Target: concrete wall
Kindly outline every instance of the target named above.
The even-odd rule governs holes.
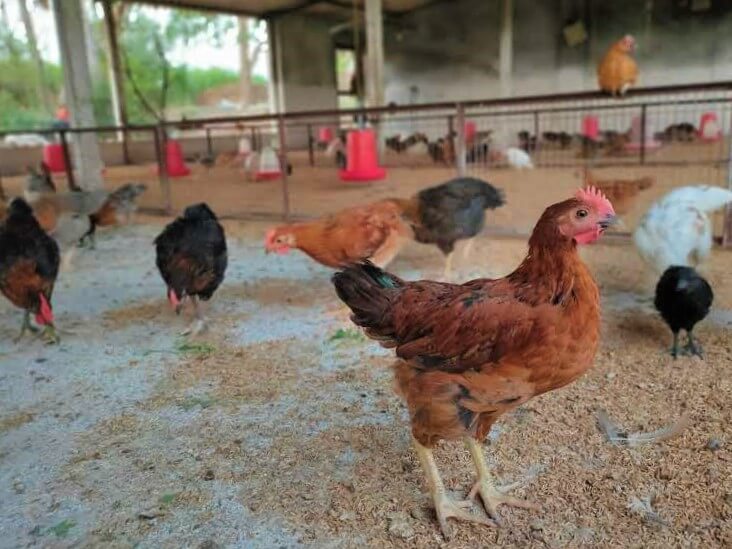
[[[647,2],[639,0],[590,1],[570,0],[515,0],[513,95],[520,95],[596,89],[596,66],[608,45],[626,33],[635,34],[638,44],[637,58],[641,69],[640,86],[650,86],[732,79],[732,2],[712,1],[715,11],[691,15],[678,11],[675,0],[654,0],[651,16],[644,11]],[[498,38],[501,2],[481,0],[453,0],[417,12],[405,18],[404,25],[387,25],[385,29],[386,53],[386,100],[403,104],[416,96],[410,88],[417,86],[416,102],[487,98],[500,96],[498,76]],[[563,25],[577,17],[585,19],[589,41],[572,49],[565,44],[561,32]]]
[[[337,109],[337,101],[335,65],[335,48],[330,32],[331,22],[304,15],[294,14],[279,18],[271,22],[270,30],[273,43],[273,61],[274,88],[276,99],[274,107],[279,112]],[[305,129],[288,129],[288,146],[301,147],[308,143]]]

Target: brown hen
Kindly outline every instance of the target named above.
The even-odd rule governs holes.
[[[650,188],[654,185],[654,178],[648,176],[632,179],[596,179],[590,171],[586,169],[584,179],[585,185],[589,186],[593,186],[600,190],[612,203],[615,211],[618,216],[624,216],[631,210],[636,198],[641,192]]]
[[[626,35],[611,46],[597,67],[598,81],[600,89],[614,96],[623,96],[631,86],[636,84],[639,72],[636,61],[630,54],[635,51],[636,43],[632,35]]]
[[[595,241],[615,218],[611,203],[597,191],[591,188],[546,209],[530,237],[528,255],[514,272],[502,279],[479,279],[460,285],[427,281],[407,282],[368,264],[355,265],[335,274],[333,280],[338,296],[352,309],[352,321],[363,328],[368,336],[395,350],[399,361],[395,367],[396,384],[410,411],[413,442],[427,477],[441,529],[448,537],[448,517],[488,524],[492,522],[469,512],[448,497],[430,449],[441,440],[463,439],[474,461],[478,476],[469,498],[479,494],[487,513],[497,521],[497,507],[502,504],[523,507],[535,506],[508,496],[495,486],[480,445],[497,418],[533,397],[573,382],[591,366],[599,342],[600,312],[598,287],[577,252],[577,245]]]
[[[299,249],[316,261],[328,267],[340,268],[359,261],[369,260],[379,266],[383,267],[389,264],[412,235],[409,225],[403,220],[401,207],[394,200],[383,200],[375,203],[346,209],[313,221],[278,226],[268,231],[265,238],[265,251],[286,254],[293,248]]]

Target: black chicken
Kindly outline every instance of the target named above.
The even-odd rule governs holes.
[[[487,182],[475,178],[464,177],[451,180],[441,185],[425,189],[408,201],[403,201],[404,215],[411,223],[417,241],[426,244],[435,244],[447,257],[444,277],[448,278],[451,272],[452,256],[455,244],[459,240],[473,238],[481,232],[485,224],[485,210],[498,208],[505,203],[503,192]],[[466,256],[473,241],[470,241],[464,252]]]
[[[190,297],[194,307],[195,319],[181,335],[195,335],[205,328],[205,320],[200,308],[199,299],[208,301],[223,280],[227,264],[227,248],[224,231],[213,211],[203,202],[186,208],[183,215],[168,225],[155,240],[156,250],[156,264],[168,288],[168,298],[176,313],[180,312],[184,298]]]
[[[713,299],[713,292],[707,281],[696,272],[693,268],[684,266],[671,266],[663,273],[656,287],[655,306],[673,333],[673,346],[670,352],[675,359],[679,353],[678,335],[682,328],[687,331],[688,341],[682,352],[702,357],[702,350],[700,345],[695,342],[692,333],[694,326],[708,315]]]
[[[25,310],[22,326],[17,340],[21,339],[27,330],[38,331],[30,322],[30,314],[34,313],[37,324],[44,326],[43,336],[48,343],[57,343],[58,339],[53,323],[54,319],[51,304],[52,293],[59,270],[60,256],[58,244],[40,227],[31,208],[23,199],[17,198],[9,205],[4,223],[0,224],[0,291],[16,306]]]

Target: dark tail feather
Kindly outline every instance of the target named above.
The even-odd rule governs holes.
[[[365,328],[370,328],[383,333],[382,329],[389,323],[388,316],[392,298],[404,284],[402,280],[386,272],[370,263],[366,262],[348,267],[341,271],[334,274],[332,280],[338,296],[354,313],[351,318],[354,323]]]

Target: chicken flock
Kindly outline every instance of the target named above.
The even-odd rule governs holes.
[[[438,247],[446,256],[445,280],[452,278],[451,260],[457,241],[474,239],[484,229],[486,213],[507,203],[503,192],[484,180],[459,177],[406,198],[390,198],[340,211],[316,220],[273,227],[264,234],[264,251],[283,254],[297,248],[318,263],[337,270],[331,279],[338,297],[351,310],[351,319],[369,337],[394,350],[398,361],[394,367],[396,386],[409,411],[413,445],[420,460],[443,535],[450,537],[449,518],[493,525],[499,522],[498,507],[504,505],[535,509],[536,505],[510,496],[496,484],[481,445],[493,424],[505,413],[539,395],[573,382],[591,366],[601,338],[599,289],[577,250],[598,240],[619,217],[624,201],[652,185],[652,181],[603,181],[586,172],[586,186],[567,199],[547,207],[532,230],[525,259],[505,278],[472,280],[461,284],[426,280],[410,282],[384,270],[409,240]],[[60,341],[55,328],[52,301],[64,244],[57,234],[58,220],[67,215],[84,220],[73,235],[79,244],[92,240],[96,228],[127,222],[145,186],[131,183],[104,197],[58,193],[48,174],[31,172],[24,197],[0,203],[0,292],[24,313],[19,337],[42,328],[42,338],[51,345]],[[713,290],[695,269],[709,255],[712,238],[708,214],[732,201],[732,192],[705,186],[677,188],[651,207],[633,235],[640,254],[660,274],[654,305],[673,333],[673,356],[683,353],[702,355],[701,344],[691,335],[695,324],[706,316],[712,304]],[[195,335],[207,328],[201,302],[211,298],[224,279],[229,257],[224,229],[208,205],[201,203],[188,206],[180,217],[169,223],[154,241],[156,261],[169,303],[178,314],[189,301],[195,316],[184,334]],[[466,502],[453,501],[446,489],[431,451],[441,440],[463,440],[475,466],[476,482],[467,499],[479,498],[489,518],[468,512]],[[678,346],[681,329],[688,333],[687,345]]]
[[[600,294],[596,282],[579,254],[579,247],[594,243],[629,211],[637,196],[655,185],[654,178],[602,179],[585,169],[582,188],[572,196],[547,207],[534,226],[523,261],[506,277],[453,283],[452,261],[457,242],[466,240],[465,254],[485,226],[487,212],[506,205],[505,193],[484,180],[468,177],[456,178],[408,197],[394,197],[348,208],[314,220],[271,227],[264,236],[264,251],[282,256],[297,249],[318,263],[335,270],[331,280],[338,297],[351,312],[350,320],[370,338],[393,350],[398,360],[394,366],[395,385],[409,412],[413,447],[418,455],[443,536],[450,538],[449,518],[498,526],[500,505],[537,509],[536,504],[509,496],[507,488],[496,486],[482,444],[496,420],[535,397],[573,382],[591,367],[600,342]],[[23,197],[8,201],[0,186],[0,292],[24,313],[18,339],[37,331],[46,343],[58,344],[52,302],[58,272],[72,268],[71,257],[76,247],[94,248],[97,229],[129,223],[146,185],[132,182],[112,192],[58,191],[44,163],[38,169],[29,169]],[[632,235],[640,255],[658,277],[654,305],[673,335],[671,353],[702,356],[702,346],[693,334],[694,326],[708,315],[713,301],[713,289],[697,270],[711,254],[713,237],[710,213],[732,203],[732,191],[700,184],[674,189],[650,207]],[[206,202],[189,206],[154,239],[156,262],[169,304],[178,314],[189,301],[194,318],[182,334],[195,336],[207,328],[202,302],[210,300],[224,280],[229,258],[225,230]],[[518,133],[519,146],[491,151],[491,132],[476,133],[466,152],[467,162],[496,153],[515,169],[533,169],[530,153],[541,143],[567,149],[579,136],[545,131],[540,138],[523,130]],[[476,476],[466,501],[455,501],[448,493],[433,455],[433,448],[443,440],[462,440],[472,459]],[[445,255],[444,281],[407,281],[385,270],[409,241],[435,246]],[[637,82],[639,70],[631,54],[636,47],[633,37],[625,36],[610,48],[598,67],[598,84],[603,91],[621,97]],[[437,163],[455,162],[455,131],[432,143],[423,133],[387,137],[386,146],[398,154],[427,154]],[[685,141],[697,131],[689,124],[677,124],[660,133],[659,140]],[[610,154],[626,144],[627,135],[607,131],[602,144]],[[341,135],[328,144],[328,150],[343,164],[344,150]],[[583,156],[601,146],[579,135]],[[479,497],[488,518],[466,509]],[[683,347],[678,340],[682,329],[688,336]]]

